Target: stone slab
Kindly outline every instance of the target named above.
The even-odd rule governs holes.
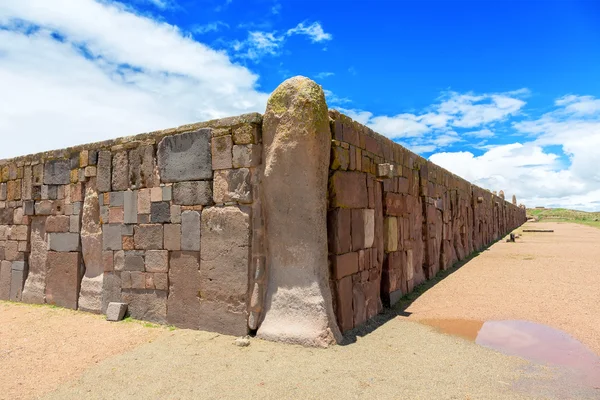
[[[158,164],[162,182],[179,182],[206,179],[212,178],[211,129],[204,128],[194,131],[166,137],[158,144]]]
[[[49,250],[59,252],[74,252],[80,250],[80,238],[79,234],[75,233],[48,233],[48,246]]]
[[[106,320],[115,322],[120,321],[124,318],[127,311],[127,304],[118,302],[110,302],[106,310]]]
[[[189,210],[183,212],[181,218],[181,249],[191,251],[200,251],[201,227],[201,216],[199,212]]]
[[[167,312],[167,323],[183,328],[198,329],[201,317],[200,312],[200,306],[202,291],[200,276],[200,261],[198,252],[172,252],[170,256],[169,283],[169,294]]]
[[[51,161],[47,161],[44,166],[43,182],[47,185],[61,185],[70,183],[70,160],[53,160]]]
[[[123,289],[121,294],[122,302],[128,303],[129,314],[132,318],[147,321],[163,324],[167,322],[166,313],[167,315],[167,291],[151,290]]]
[[[213,203],[212,194],[212,190],[211,183],[206,181],[198,181],[196,182],[181,182],[173,184],[173,200],[174,204],[187,206],[196,205],[209,205]]]
[[[80,254],[75,252],[48,252],[47,257],[46,303],[72,309],[77,309],[81,277],[81,263]]]

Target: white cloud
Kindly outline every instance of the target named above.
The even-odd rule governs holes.
[[[308,26],[306,26],[302,23],[284,33],[280,34],[276,31],[271,32],[257,31],[248,31],[248,38],[243,41],[233,41],[232,46],[234,51],[233,56],[241,58],[256,61],[267,55],[276,56],[280,54],[285,42],[290,36],[297,35],[305,35],[309,37],[312,43],[333,39],[331,35],[324,32],[320,24],[316,22]]]
[[[351,101],[350,99],[346,98],[339,97],[331,91],[324,89],[324,93],[326,97],[326,100],[329,105],[338,105],[350,103]]]
[[[216,21],[207,24],[201,25],[197,25],[193,26],[190,30],[192,33],[199,34],[204,34],[210,32],[215,32],[220,31],[221,27],[225,28],[229,28],[229,25],[227,23],[220,21]]]
[[[465,135],[478,138],[490,138],[495,136],[495,134],[490,130],[486,128],[483,129],[475,131],[466,132]]]
[[[287,33],[288,36],[295,35],[305,35],[309,37],[313,43],[332,40],[332,35],[325,32],[319,22],[314,22],[307,26],[303,23],[299,23],[296,27],[288,30]]]
[[[273,5],[271,9],[271,13],[275,15],[279,14],[282,8],[282,5],[279,3],[277,3]]]
[[[246,68],[233,64],[227,56],[187,37],[176,27],[138,15],[118,4],[88,0],[27,0],[3,0],[0,4],[0,35],[0,85],[4,93],[0,98],[0,133],[8,144],[0,148],[1,158],[127,135],[246,112],[264,110],[268,95],[257,90],[257,76]]]
[[[320,79],[324,79],[335,75],[335,73],[331,72],[321,72],[317,74],[316,73],[315,78]]]

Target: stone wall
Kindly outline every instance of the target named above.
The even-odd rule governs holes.
[[[503,236],[526,221],[525,209],[512,204],[486,190],[477,187],[336,111],[330,111],[332,138],[332,148],[330,168],[328,229],[332,286],[335,300],[337,320],[341,330],[346,331],[358,326],[378,313],[384,305],[392,305],[416,286]]]
[[[251,114],[58,151],[1,161],[0,206],[0,299],[52,305],[101,313],[111,301],[128,302],[131,317],[182,327],[245,335],[248,330],[249,300],[249,276],[254,276],[252,256],[260,257],[260,249],[252,249],[252,228],[262,224],[253,222],[259,165],[261,160],[261,114]],[[254,312],[260,312],[262,304],[260,297],[253,305]]]
[[[54,305],[98,313],[105,312],[109,301],[127,302],[131,317],[175,326],[239,335],[255,331],[259,337],[321,347],[341,340],[341,333],[362,324],[422,282],[497,239],[525,221],[525,210],[440,168],[335,111],[329,111],[321,87],[306,78],[296,77],[284,82],[270,97],[265,115],[250,114],[35,155],[0,161],[0,299]]]

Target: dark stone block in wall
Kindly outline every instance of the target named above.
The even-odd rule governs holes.
[[[151,223],[169,223],[171,218],[170,211],[170,202],[157,202],[151,204]]]
[[[53,160],[45,163],[44,170],[44,184],[49,185],[61,185],[70,183],[70,160]]]
[[[56,200],[58,197],[58,186],[56,185],[52,185],[48,186],[48,198],[51,200]]]
[[[209,205],[213,203],[211,182],[205,181],[198,181],[196,182],[184,182],[173,184],[173,202],[177,205]]]
[[[93,166],[97,164],[98,156],[98,151],[96,150],[90,150],[88,154],[88,164]]]
[[[74,252],[48,252],[46,264],[47,268],[46,283],[46,300],[48,304],[52,304],[67,308],[77,309],[81,273],[80,262],[80,253]]]
[[[164,182],[179,182],[206,179],[212,178],[211,133],[211,129],[204,128],[199,130],[166,137],[159,143],[157,156],[161,179]]]

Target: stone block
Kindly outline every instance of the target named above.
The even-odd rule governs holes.
[[[150,221],[153,223],[168,223],[171,221],[170,210],[170,202],[153,202],[151,205],[151,217]],[[161,194],[161,200],[162,198],[162,192]],[[160,188],[158,188],[160,193]]]
[[[169,295],[167,311],[167,320],[169,324],[184,328],[198,329],[201,317],[200,310],[201,293],[200,266],[199,253],[195,252],[172,252],[170,257],[169,282]]]
[[[19,259],[20,255],[18,249],[18,242],[16,241],[6,241],[4,246],[5,254],[4,256],[6,260],[11,261],[15,261]]]
[[[88,165],[97,165],[98,159],[98,155],[99,151],[97,150],[89,150],[88,153]]]
[[[144,257],[136,252],[126,252],[124,260],[124,271],[136,271],[143,272],[145,269]]]
[[[201,217],[199,212],[195,211],[183,211],[181,219],[182,220],[181,227],[181,249],[191,251],[200,251],[201,227]]]
[[[108,204],[112,207],[122,207],[124,206],[124,202],[125,192],[111,192],[109,195],[110,200],[110,204]]]
[[[12,263],[9,261],[3,260],[5,261],[0,261],[0,300],[9,300],[11,292],[12,268]]]
[[[168,290],[169,288],[168,274],[166,273],[155,273],[154,272],[153,277],[154,286],[156,290]]]
[[[49,250],[59,252],[74,252],[79,251],[80,247],[80,238],[79,234],[75,233],[48,233],[48,246]]]
[[[231,202],[238,202],[244,204],[252,203],[252,189],[250,171],[246,168],[218,171],[215,172],[214,181],[214,199],[215,203],[220,204]]]
[[[128,155],[126,151],[122,151],[114,154],[112,161],[112,191],[124,191],[128,189],[130,185],[129,180],[129,170]]]
[[[234,336],[244,336],[248,334],[248,314],[246,308],[242,306],[234,307],[224,302],[209,300],[202,300],[200,303],[200,308],[199,312],[201,316],[199,322],[198,329],[213,332]]]
[[[160,187],[156,187],[150,189],[151,202],[161,202],[162,200],[162,188]]]
[[[154,174],[155,163],[154,152],[154,147],[151,145],[143,145],[131,150],[129,153],[129,181],[133,188],[151,187],[156,184]]]
[[[211,130],[205,128],[194,131],[166,137],[158,144],[158,164],[162,182],[177,182],[209,179],[212,177],[211,134]]]
[[[44,168],[43,179],[44,177],[43,183],[47,185],[62,185],[70,183],[70,160],[53,160],[45,162]]]
[[[162,249],[163,243],[163,226],[156,224],[143,224],[141,225],[135,226],[134,233],[135,249],[151,250],[158,250]]]
[[[122,239],[122,244],[123,250],[134,250],[135,248],[134,240],[132,236],[123,236]]]
[[[338,280],[356,273],[359,271],[358,252],[353,252],[344,254],[341,255],[333,256],[333,267],[335,278]]]
[[[35,209],[34,205],[35,205],[34,201],[25,201],[23,205],[24,214],[28,216],[31,216],[35,214]]]
[[[181,224],[165,224],[164,227],[164,249],[173,251],[177,251],[181,250]]]
[[[103,250],[122,250],[122,229],[121,225],[103,225]]]
[[[137,206],[137,210],[139,214],[150,214],[151,210],[151,190],[149,189],[143,189],[138,191],[138,195],[137,199],[138,203]]]
[[[131,289],[132,287],[131,272],[129,271],[124,271],[120,273],[121,281],[121,288],[124,289]]]
[[[375,209],[365,209],[363,218],[364,222],[364,238],[365,236],[364,248],[369,248],[374,245],[375,231]]]
[[[102,258],[103,270],[105,273],[108,272],[113,272],[114,270],[114,256],[112,251],[103,251],[102,254]]]
[[[111,180],[112,156],[110,151],[101,151],[98,153],[97,168],[97,175],[96,179],[97,185],[97,190],[100,192],[111,192]]]
[[[110,207],[109,210],[109,221],[108,219],[109,224],[123,224],[124,220],[124,211],[123,207]]]
[[[364,248],[365,240],[365,234],[364,227],[365,229],[364,214],[364,209],[354,209],[351,211],[352,215],[352,225],[351,229],[352,241],[352,247],[354,251],[356,251]]]
[[[172,187],[170,186],[165,186],[163,187],[162,188],[162,201],[171,201],[172,199]]]
[[[47,198],[51,200],[57,200],[58,198],[58,186],[56,185],[51,185],[47,186]]]
[[[386,252],[392,252],[397,251],[398,247],[398,226],[396,217],[386,217],[384,220],[384,247]]]
[[[253,144],[258,143],[258,129],[259,129],[257,125],[249,124],[244,124],[244,125],[234,128],[232,134],[233,142],[238,145],[247,144]]]
[[[163,324],[167,322],[167,292],[158,290],[146,290],[124,289],[121,296],[123,302],[128,303],[129,314],[132,318]]]
[[[32,187],[33,189],[32,182],[33,184],[32,168],[30,167],[25,167],[24,170],[24,174],[22,184],[22,199],[25,200],[31,200],[32,198]],[[0,191],[1,193],[1,188]],[[1,200],[1,195],[0,198]]]
[[[7,200],[9,201],[20,200],[21,198],[21,181],[19,180],[12,180],[14,181],[9,181],[7,184]]]
[[[45,230],[49,233],[54,232],[58,233],[63,232],[70,232],[70,216],[61,215],[59,216],[49,216],[46,220],[46,226]]]
[[[25,261],[15,261],[12,263],[11,278],[10,289],[10,293],[9,300],[17,302],[21,301],[23,288],[27,274],[26,265]]]
[[[79,287],[81,279],[81,271],[80,254],[73,252],[48,252],[47,257],[46,294],[46,303],[56,305],[67,308],[76,309],[78,304]]]
[[[344,171],[339,170],[334,172],[330,180],[330,195],[331,207],[354,208],[368,208],[368,194],[367,189],[366,174],[360,172]]]
[[[0,224],[6,225],[10,225],[13,224],[13,220],[14,216],[13,209],[9,208],[3,208],[5,209],[0,209]]]
[[[138,271],[132,271],[130,272],[131,282],[131,288],[134,289],[145,289],[146,287],[146,281],[144,272]]]
[[[159,273],[167,273],[169,270],[169,252],[165,250],[147,250],[145,256],[145,268],[146,272]]]
[[[27,241],[28,239],[28,226],[26,225],[13,225],[11,229],[10,228],[9,240],[23,241]]]
[[[138,215],[137,204],[138,206],[137,192],[133,191],[125,191],[124,194],[124,224],[136,224],[138,221]]]
[[[402,194],[390,193],[389,192],[384,194],[384,211],[386,215],[395,216],[403,216],[408,213],[407,204],[407,195]]]
[[[211,148],[212,152],[212,170],[231,169],[233,165],[232,162],[232,150],[233,144],[231,135],[223,135],[225,136],[213,137],[212,140],[212,144]]]
[[[0,183],[0,201],[5,201],[7,198],[7,184],[5,183]]]
[[[347,277],[340,279],[336,284],[337,297],[335,295],[338,325],[343,333],[354,328],[354,315],[352,306],[353,300],[353,292],[352,277],[348,276]]]
[[[110,302],[106,310],[106,319],[113,322],[120,321],[123,319],[127,311],[127,304],[125,303],[114,302]]]
[[[215,207],[204,209],[202,213],[201,254],[201,263],[202,295],[204,299],[219,301],[225,303],[234,309],[245,309],[247,295],[250,236],[250,215],[236,206],[219,208]],[[183,239],[186,235],[182,226]]]
[[[261,161],[261,146],[249,144],[250,145],[234,145],[232,152],[232,158],[233,168],[254,167],[259,165]]]
[[[209,205],[213,203],[211,183],[206,181],[198,181],[196,182],[185,182],[175,183],[173,186],[173,202],[178,205],[184,205],[188,206],[193,205]]]
[[[37,164],[32,167],[33,177],[33,186],[41,186],[43,183],[44,168],[44,164]]]
[[[143,276],[145,277],[145,288],[148,289],[155,289],[154,280],[154,274],[152,273],[147,273]]]

